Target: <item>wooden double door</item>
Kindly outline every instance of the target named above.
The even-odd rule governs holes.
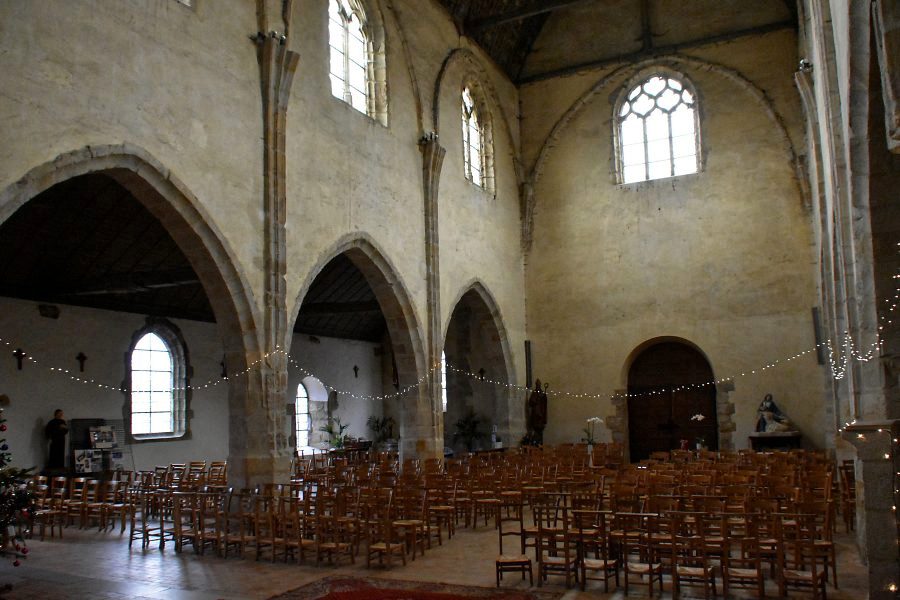
[[[689,345],[677,342],[661,342],[647,348],[636,357],[629,370],[628,383],[628,414],[630,457],[633,463],[645,458],[655,451],[666,451],[679,448],[682,439],[687,439],[692,450],[699,438],[708,449],[718,449],[718,432],[715,384],[674,390],[683,386],[707,383],[714,380],[712,369],[703,354]],[[696,415],[703,415],[703,420],[691,420]]]

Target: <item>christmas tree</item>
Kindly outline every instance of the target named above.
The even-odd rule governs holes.
[[[0,545],[0,555],[11,558],[14,566],[20,566],[20,560],[25,558],[29,551],[24,541],[23,533],[30,525],[34,499],[33,493],[27,489],[27,479],[32,469],[22,469],[10,466],[11,454],[6,438],[0,437]],[[4,415],[4,410],[0,407],[0,435],[8,430],[7,421]]]

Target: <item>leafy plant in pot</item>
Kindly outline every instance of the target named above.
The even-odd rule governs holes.
[[[371,415],[367,420],[367,424],[373,433],[373,441],[376,446],[383,446],[389,440],[393,439],[393,430],[395,423],[394,417],[384,416],[380,417],[376,415]]]
[[[468,412],[456,422],[455,427],[456,429],[451,440],[455,443],[460,440],[465,444],[467,451],[471,452],[474,450],[475,442],[485,438],[484,432],[478,430],[482,422],[482,418],[476,414],[472,408],[469,408]]]
[[[343,448],[344,442],[344,432],[350,427],[341,423],[340,418],[328,418],[327,423],[318,429],[328,436],[329,444],[334,448]]]

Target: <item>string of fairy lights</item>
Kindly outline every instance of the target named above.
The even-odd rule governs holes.
[[[894,313],[900,304],[900,273],[892,276],[895,286],[894,294],[885,300],[886,307],[879,316],[879,324],[874,340],[865,351],[855,344],[849,330],[845,330],[841,344],[833,344],[831,339],[788,357],[777,359],[758,367],[743,370],[732,375],[712,380],[663,388],[637,393],[616,393],[576,392],[556,389],[546,391],[550,395],[579,399],[598,399],[657,395],[718,385],[742,377],[752,376],[775,368],[803,357],[824,348],[827,352],[832,376],[836,381],[845,378],[851,360],[867,362],[878,356],[883,348],[881,333],[885,327],[893,324]],[[413,383],[387,394],[363,394],[341,389],[330,384],[301,364],[282,348],[276,349],[249,363],[244,369],[230,375],[223,374],[220,378],[211,378],[202,383],[187,385],[176,389],[205,390],[245,376],[275,355],[283,355],[288,367],[319,380],[327,390],[356,399],[374,401],[396,399],[416,390],[444,367],[449,372],[453,372],[481,382],[525,392],[529,387],[489,378],[482,373],[475,373],[448,363],[434,363]],[[20,361],[27,361],[33,365],[46,368],[52,373],[67,378],[76,383],[110,391],[128,392],[126,384],[111,384],[80,375],[73,370],[53,365],[46,365],[34,356],[26,353],[11,340],[0,337],[0,343],[9,348],[14,348],[13,353]]]
[[[753,376],[797,360],[815,352],[826,351],[832,377],[839,381],[847,375],[851,361],[865,363],[879,356],[883,349],[882,331],[893,324],[896,310],[900,304],[900,273],[891,276],[896,288],[892,296],[884,299],[884,305],[878,317],[878,325],[873,342],[866,347],[856,343],[848,330],[844,330],[841,342],[835,345],[832,340],[821,342],[810,348],[751,369],[745,369],[732,375],[708,381],[656,389],[638,393],[621,393],[574,392],[565,390],[547,390],[547,394],[572,399],[609,399],[659,395],[717,385],[743,377]],[[387,394],[362,394],[334,387],[304,366],[283,349],[276,347],[275,351],[267,352],[236,373],[208,379],[202,383],[188,385],[175,389],[206,390],[247,376],[272,358],[283,359],[288,369],[319,380],[327,391],[355,399],[374,402],[394,400],[416,391],[442,369],[490,385],[521,391],[529,391],[528,387],[494,379],[445,362],[432,364],[415,382]],[[125,383],[114,385],[84,376],[72,369],[49,364],[21,350],[22,346],[0,336],[0,344],[12,349],[21,367],[23,361],[27,361],[30,365],[45,369],[54,375],[66,378],[77,384],[120,393],[130,392]],[[900,438],[891,430],[880,428],[872,432],[856,434],[856,442],[868,442],[867,436],[891,436],[890,451],[883,453],[883,459],[891,463],[894,496],[891,508],[895,513],[900,500],[900,465],[896,459],[900,454]],[[858,422],[854,419],[839,427],[838,434],[843,433]],[[894,593],[897,589],[897,583],[892,583],[886,588]]]
[[[822,342],[813,347],[789,356],[774,360],[761,366],[736,372],[732,375],[707,381],[656,389],[639,393],[577,392],[560,389],[547,389],[548,395],[577,399],[611,399],[619,397],[634,397],[658,395],[713,386],[745,377],[760,374],[826,348],[831,358],[831,370],[835,379],[842,379],[847,371],[850,358],[865,363],[874,357],[876,351],[870,350],[865,353],[856,350],[848,333],[843,344],[844,350],[838,359],[833,358],[836,353],[830,341]],[[428,381],[431,376],[442,369],[440,362],[432,365],[413,383],[386,394],[363,394],[333,386],[318,375],[304,366],[281,348],[267,352],[238,372],[216,378],[211,378],[201,383],[171,388],[175,390],[206,390],[246,376],[274,356],[283,355],[289,368],[305,376],[314,377],[322,383],[326,390],[359,400],[378,401],[397,399],[416,390]],[[82,375],[76,370],[47,364],[31,354],[20,353],[20,345],[0,336],[0,343],[9,348],[15,348],[14,353],[32,365],[46,369],[52,374],[66,378],[77,384],[120,393],[130,391],[125,383],[112,384]],[[475,373],[446,362],[446,370],[483,383],[520,391],[529,391],[529,387],[487,377],[482,373]],[[881,347],[880,338],[877,347]]]

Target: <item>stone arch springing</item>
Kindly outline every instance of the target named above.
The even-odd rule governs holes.
[[[307,277],[296,298],[288,329],[288,336],[292,332],[302,302],[315,278],[333,258],[341,254],[350,259],[363,275],[374,293],[385,319],[396,366],[398,387],[402,390],[410,388],[409,392],[400,397],[400,422],[401,452],[405,455],[433,455],[437,450],[436,422],[434,408],[426,386],[418,384],[431,366],[427,364],[424,342],[421,334],[422,330],[409,294],[406,287],[392,263],[368,236],[355,234],[343,238],[323,254]],[[290,338],[283,347],[290,348]]]
[[[522,399],[515,389],[507,386],[515,383],[516,377],[507,331],[499,308],[493,296],[482,282],[476,279],[463,286],[451,304],[453,308],[448,315],[443,330],[443,347],[447,354],[447,361],[455,367],[476,375],[484,368],[484,379],[448,371],[448,397],[466,397],[470,403],[478,397],[492,401],[493,406],[488,410],[474,406],[475,410],[488,417],[498,427],[498,435],[506,447],[516,444],[523,428],[523,412]],[[460,415],[458,409],[469,408],[468,404],[456,407],[448,406],[447,418],[444,424],[444,432],[452,435],[452,426]],[[482,340],[473,340],[472,331],[481,332]],[[473,342],[479,342],[480,348],[472,348]],[[478,364],[473,364],[472,359],[479,360]]]
[[[0,223],[5,222],[14,212],[43,191],[75,177],[92,173],[105,174],[118,182],[158,219],[190,262],[208,296],[222,340],[228,373],[245,372],[261,355],[262,344],[257,326],[261,321],[250,286],[225,238],[197,199],[171,171],[144,149],[130,144],[87,146],[66,153],[30,170],[18,180],[0,192]],[[264,440],[253,446],[248,445],[248,433],[265,425],[251,419],[247,413],[252,391],[259,387],[254,379],[258,374],[251,370],[246,377],[232,378],[229,387],[230,428],[229,433],[229,478],[240,483],[246,480],[248,454],[262,454],[268,443]]]

